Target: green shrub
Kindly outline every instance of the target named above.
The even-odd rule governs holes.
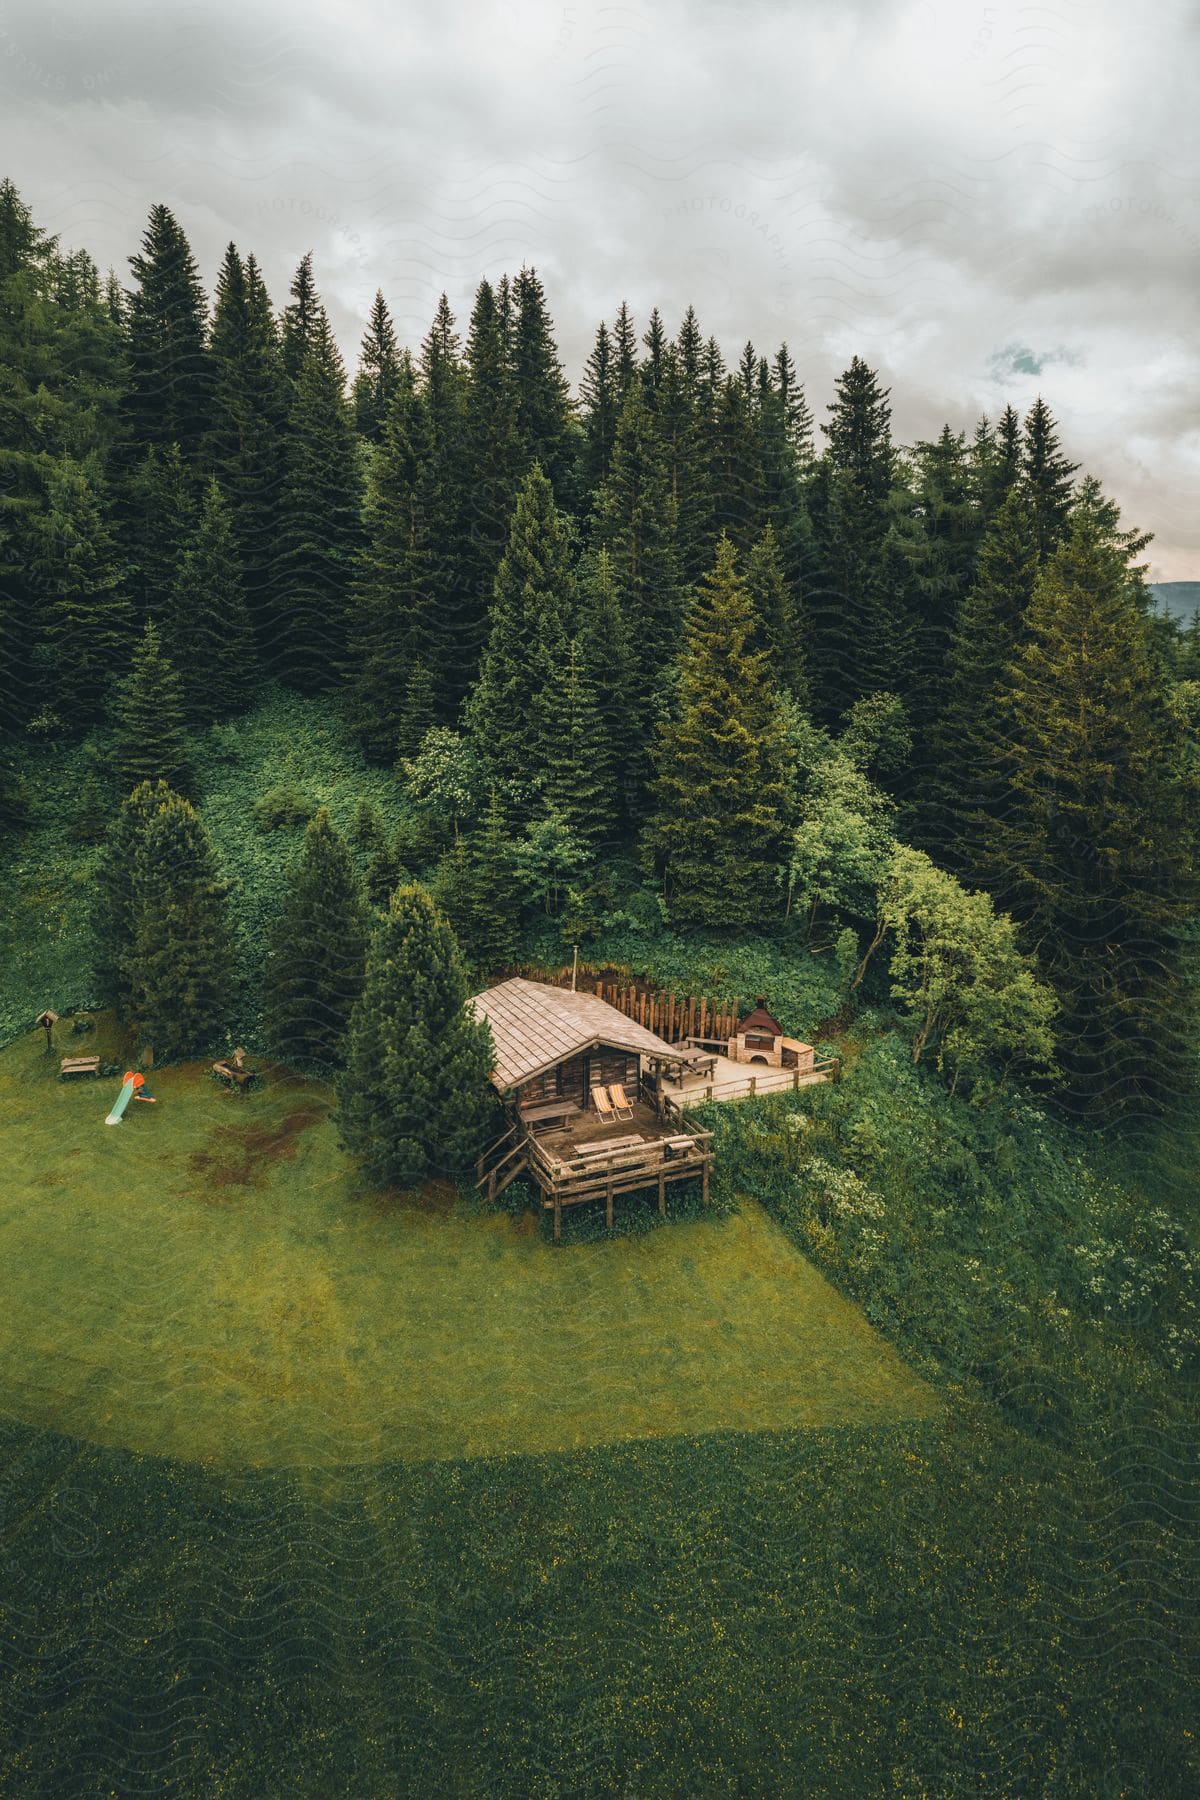
[[[259,830],[265,833],[282,828],[295,828],[306,825],[316,811],[316,803],[293,785],[283,784],[273,788],[254,803],[254,817]]]

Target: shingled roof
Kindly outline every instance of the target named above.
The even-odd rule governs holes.
[[[633,1021],[596,996],[514,977],[473,998],[471,1002],[477,1016],[485,1016],[490,1023],[496,1053],[491,1079],[501,1093],[516,1087],[568,1059],[602,1043],[642,1055],[677,1058],[678,1053],[663,1039]]]

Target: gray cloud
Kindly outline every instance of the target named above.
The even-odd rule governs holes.
[[[1154,571],[1164,579],[1199,576],[1196,299],[1200,257],[1200,152],[1191,93],[1197,34],[1195,9],[1165,0],[1139,19],[1114,0],[1055,0],[1050,6],[941,0],[916,4],[824,3],[565,5],[556,0],[453,0],[388,9],[377,0],[155,6],[118,0],[0,6],[0,158],[46,226],[124,272],[152,201],[166,199],[186,226],[210,283],[226,240],[256,251],[278,303],[300,254],[311,247],[338,336],[352,361],[374,286],[382,286],[407,341],[419,342],[442,287],[464,316],[477,280],[532,261],[543,272],[569,372],[576,377],[598,321],[626,297],[642,323],[656,302],[672,329],[689,299],[732,359],[748,337],[765,350],[788,338],[820,417],[837,373],[857,351],[891,383],[896,430],[909,439],[1047,394],[1073,455],[1105,482],[1131,520],[1155,532]]]

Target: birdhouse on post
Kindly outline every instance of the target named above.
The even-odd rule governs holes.
[[[46,1036],[46,1050],[49,1054],[53,1049],[52,1037],[53,1026],[58,1022],[58,1015],[52,1010],[47,1008],[35,1019],[35,1025],[44,1029]]]

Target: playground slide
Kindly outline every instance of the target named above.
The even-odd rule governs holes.
[[[105,1121],[109,1125],[114,1125],[120,1123],[133,1093],[135,1084],[132,1078],[127,1078],[124,1082],[118,1097]]]

